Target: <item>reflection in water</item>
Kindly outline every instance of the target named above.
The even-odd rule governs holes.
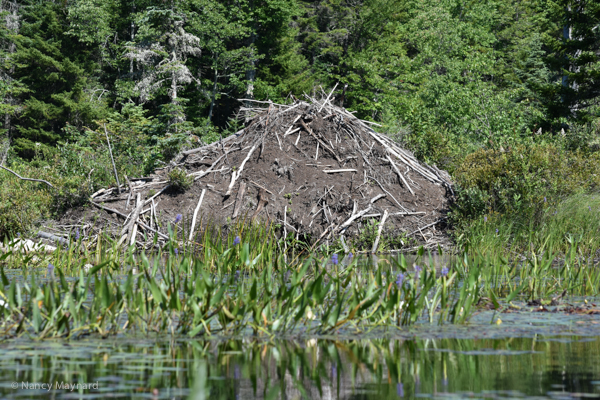
[[[332,341],[321,339],[260,342],[247,340],[211,341],[183,340],[159,340],[119,338],[112,340],[83,340],[75,342],[33,342],[15,341],[2,343],[0,357],[0,393],[2,398],[13,399],[45,398],[50,399],[80,398],[84,399],[114,397],[160,399],[392,399],[422,397],[516,398],[531,397],[553,398],[600,397],[600,337],[586,338],[537,338],[503,339],[441,339]],[[74,389],[23,389],[22,383],[72,383],[98,382],[99,390]],[[14,381],[18,384],[17,390],[11,387]]]

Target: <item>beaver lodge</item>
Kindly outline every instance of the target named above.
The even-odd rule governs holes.
[[[167,222],[172,224],[180,213],[183,217],[177,228],[191,241],[202,228],[202,222],[213,221],[227,229],[242,219],[275,224],[278,233],[286,235],[292,233],[310,244],[341,239],[344,245],[350,240],[357,245],[361,230],[369,225],[372,238],[377,236],[415,239],[430,247],[436,246],[444,235],[440,233],[448,203],[447,193],[452,191],[449,174],[420,162],[408,151],[402,148],[385,135],[374,131],[371,126],[376,124],[358,119],[345,109],[331,104],[328,98],[307,101],[298,101],[290,105],[245,100],[246,104],[257,104],[257,107],[241,107],[247,116],[245,127],[235,134],[209,145],[183,152],[169,165],[150,177],[128,180],[127,185],[98,191],[91,198],[91,206],[71,214],[71,228],[75,215],[86,233],[99,226],[90,226],[92,220],[120,237],[121,242],[144,244],[141,233],[147,233],[146,239],[158,235],[160,240],[167,240]],[[187,191],[177,190],[177,174],[192,185]]]

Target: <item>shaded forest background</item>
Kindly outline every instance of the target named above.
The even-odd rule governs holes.
[[[237,131],[241,122],[236,118],[242,97],[286,103],[305,94],[319,96],[339,82],[335,100],[361,117],[384,125],[380,128],[424,160],[450,172],[457,184],[458,202],[450,218],[459,233],[481,220],[522,218],[522,224],[542,223],[544,212],[571,196],[594,193],[600,182],[600,2],[565,0],[242,0],[236,1],[182,0],[1,0],[0,55],[1,98],[0,163],[26,175],[42,177],[56,184],[57,190],[20,181],[5,171],[0,172],[0,237],[26,230],[70,206],[84,203],[91,191],[113,182],[103,126],[112,137],[119,174],[132,176],[146,174],[167,162],[182,149],[208,143]]]

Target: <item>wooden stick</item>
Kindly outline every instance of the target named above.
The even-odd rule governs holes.
[[[89,197],[94,198],[99,195],[107,191],[105,190],[107,189],[102,188],[104,189],[101,189],[96,192]]]
[[[351,172],[357,172],[357,170],[355,169],[340,169],[336,170],[323,170],[324,173],[328,173],[329,174],[334,173]]]
[[[326,104],[328,103],[329,99],[337,87],[339,83],[340,82],[337,82],[332,90],[329,94],[324,102],[319,109],[318,112],[322,112],[321,111]]]
[[[391,164],[393,168],[404,184],[408,189],[413,196],[415,196],[415,194],[414,192],[408,184],[403,176],[391,158],[388,153],[386,156],[388,160]]]
[[[421,231],[423,229],[424,229],[428,228],[437,224],[443,220],[443,218],[434,222],[419,228],[416,230],[406,235],[407,237]]]
[[[126,215],[114,209],[109,208],[101,205],[93,201],[90,201],[91,204],[99,208],[104,210],[115,214],[122,217],[122,218],[126,219],[127,217]],[[166,235],[154,229],[139,221],[137,223],[145,229],[146,229],[156,234],[165,239],[169,239],[170,238]]]
[[[337,229],[337,226],[335,226],[335,223],[333,223],[327,227],[320,236],[313,244],[309,250],[310,253],[316,246],[326,235],[329,231],[332,231]]]
[[[384,227],[384,225],[388,216],[388,212],[389,211],[385,210],[381,221],[379,226],[377,235],[374,243],[372,249],[372,254],[376,253],[381,235]]]
[[[265,188],[257,183],[251,180],[249,180],[249,182],[260,188],[265,190],[268,193],[272,195],[274,195],[274,193]]]
[[[222,210],[223,210],[229,207],[235,203],[235,201],[232,202],[228,204],[223,207],[222,206]]]
[[[398,216],[417,215],[422,215],[427,213],[425,212],[398,212],[394,213],[390,213],[389,216]],[[382,213],[377,213],[375,214],[367,214],[362,216],[362,218],[369,218],[380,217]]]
[[[274,103],[271,101],[262,101],[251,99],[235,99],[241,102],[253,102],[255,103],[268,104],[283,107],[291,107],[293,106],[281,104],[275,103]]]
[[[294,133],[299,131],[302,128],[297,128],[291,131],[286,132],[284,136],[285,137],[286,137]]]
[[[342,230],[347,227],[355,220],[359,218],[363,215],[367,213],[372,209],[372,205],[370,203],[369,206],[365,209],[357,213],[352,216],[345,222],[341,225],[338,227]]]
[[[251,220],[252,220],[257,217],[257,216],[260,212],[268,203],[268,198],[266,194],[266,189],[263,188],[259,186],[260,189],[258,195],[258,199],[259,201],[256,209],[251,218]]]
[[[252,154],[257,147],[256,143],[251,149],[246,157],[243,161],[238,171],[233,171],[231,181],[225,196],[229,196],[237,178],[240,176],[243,170],[245,164],[249,159]]]
[[[376,183],[377,182],[381,189],[391,197],[396,203],[402,209],[406,212],[410,212],[398,202],[392,194],[385,189],[377,179],[371,176],[368,176],[369,179],[373,179]]]
[[[195,176],[195,180],[202,178],[204,176],[209,173],[216,164],[227,155],[230,151],[227,152],[221,156],[215,161],[211,165],[206,171],[201,171],[190,174],[188,175],[192,176]]]
[[[153,224],[153,219],[155,212],[155,205],[153,200],[150,205],[151,209],[150,214],[150,225],[152,228]]]
[[[315,135],[310,128],[306,125],[302,119],[299,120],[301,124],[307,132],[317,140],[321,145],[324,148],[334,156],[339,163],[341,163],[342,162],[334,151],[327,146],[324,142]]]
[[[298,128],[295,130],[291,132],[290,132],[292,129],[295,123],[300,119],[302,115],[298,115],[291,124],[290,126],[284,135],[284,137],[300,129],[301,128]]]
[[[145,205],[149,203],[154,199],[157,197],[169,188],[170,188],[170,185],[167,185],[153,196],[149,199],[144,202],[143,205]]]
[[[234,212],[233,213],[232,218],[236,218],[238,216],[241,209],[243,203],[243,199],[246,189],[246,182],[242,181],[239,188],[238,193],[236,200],[236,204],[234,208]]]
[[[387,196],[384,194],[380,194],[371,199],[370,203],[372,204],[381,198],[383,198]]]
[[[143,207],[144,203],[141,198],[141,194],[138,192],[137,197],[136,207],[132,214],[128,224],[121,230],[121,235],[125,235],[127,233],[126,239],[126,243],[134,243],[135,239],[133,235],[138,228],[133,229],[139,217],[139,215]]]
[[[39,179],[25,178],[21,176],[15,172],[8,168],[1,165],[0,164],[0,168],[1,168],[13,174],[22,180],[29,181],[41,182],[46,184],[51,187],[54,188],[54,186],[50,183],[48,181]]]
[[[206,190],[207,189],[203,189],[200,197],[194,212],[190,229],[189,241],[192,241],[194,230],[198,212],[199,212]]]
[[[64,238],[60,237],[59,237],[55,235],[41,231],[39,231],[37,235],[39,237],[57,242],[63,245],[68,246],[69,241]]]
[[[119,195],[120,193],[120,185],[117,172],[116,167],[113,156],[111,146],[109,139],[108,133],[106,128],[106,124],[103,125],[108,145],[110,155],[116,180],[117,184],[117,191]]]

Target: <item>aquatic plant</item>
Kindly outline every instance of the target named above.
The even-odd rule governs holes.
[[[516,299],[524,300],[551,299],[566,290],[573,295],[597,295],[600,285],[600,272],[591,257],[581,258],[579,239],[572,236],[570,249],[565,258],[558,258],[549,252],[538,255],[532,254],[526,261],[465,253],[451,261],[437,274],[432,256],[420,249],[411,274],[404,256],[379,264],[372,269],[361,268],[356,257],[348,257],[349,263],[339,263],[332,268],[331,263],[338,255],[313,255],[301,261],[293,259],[285,261],[283,254],[275,252],[276,243],[265,243],[263,239],[268,232],[265,227],[246,231],[237,246],[227,246],[205,232],[202,253],[185,252],[175,238],[150,258],[143,253],[135,255],[132,248],[125,252],[106,236],[100,235],[96,240],[93,251],[80,252],[75,245],[60,249],[46,257],[46,274],[26,265],[34,256],[22,253],[15,243],[0,259],[0,298],[6,306],[0,311],[0,334],[7,336],[33,335],[39,337],[76,337],[94,332],[104,336],[123,332],[162,333],[205,337],[217,332],[228,335],[282,335],[301,331],[306,334],[330,334],[341,330],[365,332],[375,328],[385,329],[424,321],[461,324],[467,322],[483,298],[500,313]],[[19,266],[26,280],[7,277],[4,267]],[[96,265],[85,271],[82,266],[90,262]]]

